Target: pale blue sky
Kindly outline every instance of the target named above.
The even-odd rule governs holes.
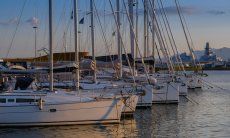
[[[210,42],[211,47],[215,48],[226,47],[230,47],[230,0],[179,0],[183,9],[185,17],[189,26],[194,41],[195,47],[198,50],[203,49],[206,41]],[[27,0],[22,15],[21,21],[11,48],[8,57],[29,57],[34,55],[34,34],[31,23],[32,17],[36,17],[39,21],[38,40],[38,49],[44,47],[48,47],[48,0]],[[16,27],[16,22],[18,21],[21,9],[25,0],[0,0],[0,57],[6,57],[7,50],[9,49],[13,33]],[[64,51],[64,40],[65,40],[69,51],[73,50],[73,43],[69,33],[73,33],[73,29],[66,24],[68,24],[71,12],[71,0],[54,0],[54,22],[55,38],[54,36],[55,44],[55,51]],[[115,39],[111,34],[115,30],[114,21],[111,15],[107,15],[111,10],[109,6],[108,0],[95,0],[97,7],[100,12],[100,18],[107,35],[107,39],[113,50],[116,51],[114,43]],[[174,0],[162,0],[166,8],[168,8],[170,23],[180,51],[186,51],[187,49],[184,36],[181,27],[178,16],[174,13],[173,8],[175,7]],[[79,5],[80,13],[79,18],[85,16],[85,24],[80,26],[81,33],[80,40],[81,50],[90,50],[90,40],[89,15],[87,15],[87,11],[89,11],[89,0],[79,0]],[[107,53],[103,42],[101,38],[101,31],[98,25],[98,29],[96,26],[96,52],[99,56]],[[122,32],[128,36],[124,36],[124,42],[128,45],[128,37],[129,33],[125,31]],[[123,28],[128,29],[128,24],[124,17],[122,18],[123,22]],[[67,36],[66,40],[63,38],[65,29]],[[142,0],[139,0],[139,4],[142,5]],[[140,22],[140,29],[142,25]],[[97,19],[95,19],[97,25]],[[69,28],[68,30],[64,28]],[[141,30],[139,36],[142,32]]]

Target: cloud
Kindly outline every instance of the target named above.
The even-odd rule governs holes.
[[[33,17],[29,18],[26,22],[27,22],[31,24],[31,26],[38,26],[40,21],[39,20],[39,19],[35,17]]]
[[[225,11],[215,10],[211,10],[207,11],[208,14],[217,15],[222,15],[227,13]]]
[[[200,9],[196,7],[192,6],[181,6],[181,12],[184,14],[190,15],[199,14],[206,14],[204,13],[208,14],[206,13],[213,15],[222,15],[227,13],[226,11],[222,10],[210,10]],[[176,15],[178,14],[177,9],[177,7],[175,6],[167,6],[169,7],[165,7],[162,9],[163,8],[158,8],[156,9],[156,13],[160,15],[161,14],[160,12],[164,9],[166,13],[166,14],[171,15]],[[145,12],[142,10],[137,11],[142,15]]]
[[[195,7],[191,6],[181,6],[181,10],[183,14],[191,15],[193,14],[197,14],[201,13],[201,10]],[[157,8],[156,10],[156,14],[159,14],[160,15],[162,10],[164,9],[167,15],[176,15],[178,14],[177,9],[177,7],[175,6],[169,6],[167,7],[161,8]],[[143,9],[139,9],[138,12],[139,15],[143,15],[144,14],[144,10]]]
[[[200,13],[200,10],[192,6],[181,6],[181,10],[183,13],[184,14],[192,15],[193,14]],[[172,14],[170,15],[177,14],[178,14],[177,9],[177,7],[175,6],[167,6],[169,7],[164,7],[164,11],[165,10],[167,14]],[[160,13],[160,12],[162,9],[163,8],[159,8],[155,11],[158,13]]]
[[[17,24],[19,20],[19,19],[15,17],[16,18],[12,18],[8,20],[4,21],[0,21],[0,25],[6,26],[11,25]],[[29,18],[29,19],[24,22],[26,22],[31,24],[31,26],[38,26],[40,21],[39,19],[35,17],[33,17]]]
[[[11,25],[19,23],[18,22],[18,18],[14,17],[16,18],[12,18],[6,21],[0,21],[0,25],[6,25],[4,26],[8,25]]]
[[[190,15],[197,14],[202,14],[207,13],[213,15],[222,15],[227,13],[226,11],[222,10],[207,10],[201,9],[191,6],[181,6],[181,10],[183,13],[184,14]],[[165,10],[167,14],[171,15],[178,14],[177,9],[175,6],[170,6],[168,7],[164,7],[164,11]],[[159,15],[161,8],[160,10],[159,7],[156,11]]]

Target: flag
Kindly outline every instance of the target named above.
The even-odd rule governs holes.
[[[79,24],[84,24],[84,16],[79,22]]]

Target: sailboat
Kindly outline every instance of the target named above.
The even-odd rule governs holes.
[[[94,17],[93,13],[94,13],[93,7],[93,3],[94,2],[90,1],[91,15],[91,28],[92,48],[92,59],[94,60],[88,60],[89,64],[88,64],[89,66],[92,62],[95,64],[96,64],[94,69],[93,70],[93,78],[92,80],[92,76],[85,76],[79,83],[79,85],[81,89],[81,93],[82,95],[86,95],[90,97],[94,97],[96,95],[100,95],[104,97],[112,97],[116,96],[120,97],[122,93],[122,96],[127,98],[127,100],[125,102],[125,107],[123,111],[124,115],[125,114],[129,113],[130,114],[134,112],[135,111],[139,95],[137,95],[137,93],[132,85],[132,83],[126,83],[123,81],[111,81],[114,80],[111,75],[107,76],[111,80],[104,79],[106,75],[98,76],[98,69],[97,72],[97,76],[96,73],[96,69],[104,64],[104,66],[110,66],[108,65],[112,63],[106,63],[100,62],[100,64],[96,63],[94,51],[94,25],[93,20],[94,22]],[[133,91],[133,93],[128,93],[128,91]],[[74,84],[70,81],[68,82],[71,82],[67,84]],[[65,85],[66,83],[64,82],[63,84]],[[89,92],[92,91],[94,92]]]
[[[6,92],[0,94],[0,105],[1,109],[0,114],[0,126],[27,126],[60,125],[83,124],[108,123],[119,123],[120,119],[121,112],[124,104],[120,98],[108,99],[96,99],[84,97],[80,97],[75,94],[69,94],[60,91],[51,93],[52,92],[35,92],[22,91],[18,92]]]
[[[186,74],[186,76],[185,76],[187,79],[187,84],[189,89],[202,88],[203,84],[203,83],[202,79],[198,77],[199,75],[199,73],[198,73],[201,68],[200,64],[198,63],[197,65],[196,61],[193,47],[194,47],[193,45],[192,38],[189,31],[186,21],[182,12],[181,13],[181,8],[180,4],[178,0],[176,0],[174,1],[177,9],[177,11],[180,21],[186,40],[190,55],[192,59],[192,66],[194,67],[194,71],[191,75],[191,72],[190,74]],[[192,42],[189,42],[189,38],[190,40]],[[187,28],[187,32],[186,30]]]
[[[179,101],[179,97],[178,86],[173,80],[170,76],[169,74],[164,74],[148,73],[148,80],[152,79],[154,83],[150,84],[151,88],[147,90],[151,92],[152,92],[152,102],[155,103],[178,103]],[[168,56],[168,53],[164,50],[166,49],[164,46],[163,39],[161,39],[161,32],[158,27],[154,4],[154,1],[152,2],[145,0],[143,1],[144,7],[144,29],[145,33],[144,38],[147,40],[144,40],[144,55],[146,60],[150,60],[147,58],[148,40],[147,41],[149,27],[148,22],[148,15],[151,15],[151,22],[152,26],[150,26],[151,31],[153,39],[153,50],[156,43],[154,39],[155,35],[156,34],[158,41],[159,44],[161,48],[162,53],[167,61],[167,63],[170,70],[170,60]],[[139,80],[143,80],[144,75],[140,74],[140,75],[136,77]],[[165,79],[162,83],[161,79],[163,78]],[[144,60],[142,57],[139,61]],[[153,53],[153,59],[154,57],[154,51]],[[144,64],[146,63],[141,63]]]
[[[109,123],[119,123],[122,110],[124,106],[123,98],[119,97],[107,98],[108,99],[98,97],[94,98],[84,97],[78,96],[78,90],[71,93],[67,93],[63,91],[53,91],[53,67],[52,38],[52,0],[49,0],[49,27],[50,49],[50,90],[46,91],[20,90],[7,91],[3,91],[0,95],[0,126],[26,126],[61,125],[84,124]],[[74,12],[75,22],[77,19],[77,0],[74,0]],[[75,32],[75,45],[77,48],[76,38],[77,40],[77,33]],[[75,23],[75,31],[77,31],[77,27]]]

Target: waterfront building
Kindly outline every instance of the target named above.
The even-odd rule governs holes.
[[[181,52],[180,57],[183,63],[188,63],[188,64],[192,62],[192,57],[185,52],[183,53],[182,54]],[[176,56],[173,56],[172,59],[174,63],[177,63]]]
[[[223,60],[223,59],[215,54],[212,50],[209,44],[209,42],[206,43],[205,51],[203,56],[201,56],[199,61],[203,63],[207,63],[218,62],[222,62]]]

